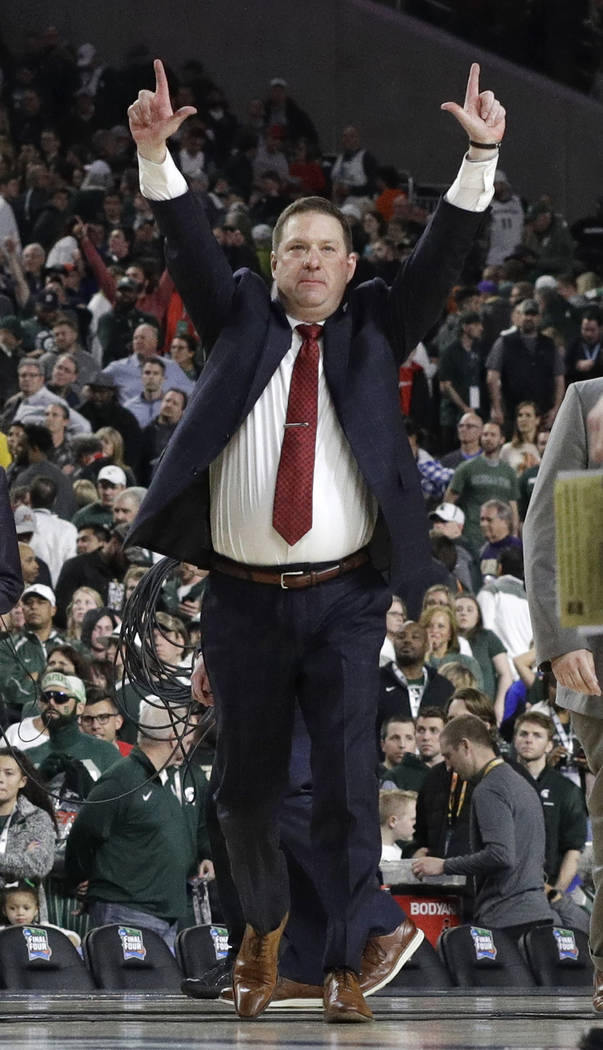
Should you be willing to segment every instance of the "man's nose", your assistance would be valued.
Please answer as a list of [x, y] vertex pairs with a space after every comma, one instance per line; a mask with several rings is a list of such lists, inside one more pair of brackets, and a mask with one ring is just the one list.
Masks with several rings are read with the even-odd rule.
[[315, 269], [320, 266], [320, 256], [318, 250], [312, 247], [308, 251], [305, 260], [305, 264], [307, 268]]

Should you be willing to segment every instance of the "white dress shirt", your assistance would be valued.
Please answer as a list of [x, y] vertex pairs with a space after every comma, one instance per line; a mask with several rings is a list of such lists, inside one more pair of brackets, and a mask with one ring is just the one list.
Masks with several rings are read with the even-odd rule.
[[[370, 540], [377, 517], [377, 503], [363, 479], [336, 415], [324, 375], [320, 337], [318, 404], [312, 528], [291, 548], [272, 526], [273, 503], [292, 371], [302, 340], [295, 328], [297, 321], [289, 316], [292, 333], [291, 345], [263, 392], [237, 432], [210, 467], [210, 516], [213, 547], [218, 553], [239, 562], [258, 565], [279, 565], [336, 561], [357, 550]], [[497, 157], [481, 162], [464, 160], [456, 180], [446, 196], [450, 204], [474, 211], [485, 210], [491, 198]], [[164, 162], [158, 165], [139, 156], [141, 193], [150, 200], [168, 200], [184, 194], [188, 187], [168, 151]]]

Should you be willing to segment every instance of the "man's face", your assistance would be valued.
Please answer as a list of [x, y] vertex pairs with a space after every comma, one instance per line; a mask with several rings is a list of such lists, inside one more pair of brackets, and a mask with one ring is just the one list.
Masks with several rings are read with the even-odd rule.
[[83, 705], [74, 697], [57, 687], [49, 687], [42, 691], [38, 701], [42, 719], [46, 726], [54, 725], [54, 727], [72, 722], [80, 712]]
[[65, 387], [71, 385], [77, 379], [77, 370], [73, 362], [68, 358], [60, 357], [55, 364], [52, 371], [51, 380], [52, 385], [60, 387]]
[[550, 431], [539, 431], [537, 435], [536, 442], [536, 446], [539, 454], [542, 459], [550, 434]]
[[193, 354], [187, 341], [181, 338], [175, 337], [172, 341], [170, 347], [170, 355], [173, 360], [183, 368], [189, 367], [193, 360]]
[[54, 670], [66, 675], [76, 675], [76, 667], [65, 653], [58, 649], [54, 649], [50, 654], [47, 661], [47, 670]]
[[515, 732], [514, 741], [515, 749], [520, 758], [526, 760], [539, 760], [545, 755], [549, 754], [553, 747], [553, 744], [544, 728], [534, 722], [524, 721]]
[[20, 391], [26, 396], [30, 396], [38, 392], [44, 384], [44, 378], [37, 367], [31, 364], [24, 363], [20, 368], [18, 374], [18, 382]]
[[39, 573], [39, 567], [33, 550], [27, 543], [19, 542], [19, 552], [23, 579], [26, 585], [31, 585], [37, 580]]
[[386, 615], [386, 631], [388, 636], [392, 638], [400, 634], [405, 620], [405, 613], [401, 602], [394, 600], [391, 605]]
[[100, 407], [112, 401], [114, 396], [114, 388], [101, 386], [90, 386], [90, 399], [92, 403]]
[[440, 750], [446, 764], [447, 769], [457, 773], [464, 780], [468, 780], [478, 772], [478, 768], [471, 748], [466, 741], [462, 741], [458, 746], [453, 748], [447, 740], [444, 733], [440, 738]]
[[113, 519], [116, 524], [131, 524], [136, 516], [138, 506], [135, 501], [131, 496], [123, 494], [116, 496], [113, 506]]
[[39, 272], [43, 266], [45, 261], [45, 253], [41, 246], [36, 243], [33, 243], [26, 246], [23, 251], [23, 264], [26, 272], [33, 273]]
[[45, 630], [51, 626], [56, 609], [48, 600], [37, 595], [30, 594], [25, 596], [22, 601], [26, 626], [31, 630]]
[[394, 639], [394, 647], [397, 663], [402, 667], [422, 663], [425, 655], [427, 644], [427, 635], [425, 629], [415, 622], [408, 622], [403, 625], [398, 637]]
[[342, 227], [335, 217], [317, 212], [295, 214], [286, 222], [278, 249], [271, 256], [272, 274], [275, 279], [281, 301], [287, 313], [299, 320], [310, 322], [324, 320], [338, 308], [348, 283], [353, 275], [356, 264], [355, 255], [347, 253]]
[[386, 762], [393, 766], [400, 763], [405, 753], [414, 754], [416, 741], [413, 722], [389, 722], [386, 737], [380, 742]]
[[496, 453], [503, 443], [503, 439], [500, 427], [496, 424], [488, 423], [484, 425], [481, 437], [481, 445], [484, 452], [491, 454]]
[[532, 221], [532, 225], [535, 232], [545, 232], [550, 227], [552, 220], [552, 212], [545, 211], [537, 215]]
[[121, 484], [116, 484], [106, 479], [104, 479], [98, 482], [98, 487], [101, 504], [105, 507], [112, 508], [118, 493], [123, 491], [125, 486]]
[[93, 552], [101, 547], [102, 543], [91, 529], [83, 527], [78, 532], [76, 542], [76, 550], [78, 555]]
[[2, 327], [0, 321], [0, 343], [4, 348], [12, 353], [14, 351], [20, 346], [19, 341], [13, 333], [12, 331]]
[[25, 433], [22, 426], [18, 424], [12, 424], [8, 430], [7, 439], [8, 448], [12, 458], [18, 462], [22, 461], [27, 449], [27, 441]]
[[121, 259], [126, 257], [128, 255], [129, 247], [128, 242], [122, 230], [116, 229], [111, 231], [108, 240], [108, 249], [111, 255]]
[[123, 719], [110, 700], [101, 700], [96, 703], [87, 703], [80, 717], [80, 725], [83, 732], [89, 735], [94, 736], [109, 743], [115, 742], [117, 732], [123, 723]]
[[357, 128], [353, 126], [347, 126], [342, 133], [342, 144], [344, 151], [355, 150], [360, 149], [360, 140]]
[[440, 535], [448, 535], [449, 540], [457, 540], [462, 531], [462, 530], [458, 522], [445, 522], [439, 521], [435, 517], [432, 522], [432, 529]]
[[480, 513], [480, 527], [485, 540], [490, 543], [498, 542], [509, 535], [509, 528], [505, 520], [501, 518], [493, 507], [482, 506]]
[[172, 424], [178, 423], [183, 413], [183, 397], [175, 391], [168, 391], [163, 398], [159, 414], [163, 421]]
[[436, 757], [440, 754], [440, 735], [444, 726], [444, 722], [443, 718], [430, 717], [425, 717], [418, 715], [416, 723], [416, 741], [419, 754], [424, 760], [429, 761]]
[[483, 424], [479, 416], [474, 416], [472, 413], [466, 412], [463, 417], [462, 415], [457, 424], [457, 430], [458, 438], [461, 443], [466, 442], [475, 442], [479, 440]]
[[103, 208], [106, 219], [111, 223], [119, 223], [121, 219], [123, 209], [123, 205], [121, 199], [118, 195], [112, 194], [106, 196], [103, 203]]
[[581, 324], [581, 336], [584, 342], [589, 346], [595, 346], [600, 340], [601, 327], [596, 320], [592, 319], [584, 318]]
[[155, 398], [160, 394], [164, 377], [164, 371], [160, 365], [152, 362], [147, 362], [142, 369], [142, 384], [144, 393]]
[[484, 326], [481, 321], [476, 321], [464, 325], [463, 328], [464, 334], [472, 341], [479, 339], [483, 335]]
[[520, 310], [518, 317], [518, 326], [521, 333], [527, 335], [535, 335], [537, 332], [539, 323], [541, 319], [540, 313], [522, 313]]
[[77, 342], [78, 336], [77, 331], [73, 329], [70, 325], [64, 323], [60, 323], [54, 326], [53, 332], [55, 343], [57, 350], [61, 352], [68, 352]]
[[133, 351], [142, 358], [152, 356], [157, 354], [158, 342], [158, 331], [151, 326], [145, 324], [137, 327], [134, 332], [132, 341]]
[[158, 627], [153, 633], [156, 651], [159, 659], [168, 664], [176, 665], [183, 659], [183, 651], [181, 639], [176, 632], [170, 631], [163, 627]]
[[67, 423], [61, 406], [57, 404], [51, 404], [47, 406], [44, 415], [44, 424], [52, 434], [60, 434], [64, 433]]

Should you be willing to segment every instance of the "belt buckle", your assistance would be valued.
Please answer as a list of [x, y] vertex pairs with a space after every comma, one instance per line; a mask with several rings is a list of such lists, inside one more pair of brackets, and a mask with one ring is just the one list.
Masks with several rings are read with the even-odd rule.
[[285, 571], [280, 573], [280, 583], [281, 589], [285, 590], [289, 589], [286, 584], [284, 578], [289, 575], [296, 576], [305, 575], [304, 570], [298, 570], [296, 571]]

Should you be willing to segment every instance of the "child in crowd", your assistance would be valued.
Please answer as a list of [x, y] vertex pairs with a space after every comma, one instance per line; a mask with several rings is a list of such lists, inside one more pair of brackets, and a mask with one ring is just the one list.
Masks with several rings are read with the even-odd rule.
[[416, 808], [417, 792], [397, 789], [379, 791], [379, 809], [382, 846], [381, 862], [388, 861], [396, 861], [402, 858], [403, 850], [399, 843], [411, 842], [413, 838], [416, 815]]
[[[38, 892], [36, 883], [29, 879], [25, 879], [18, 882], [8, 884], [0, 890], [0, 920], [7, 925], [13, 925], [30, 926], [40, 922]], [[67, 936], [75, 947], [79, 950], [81, 945], [81, 939], [78, 933], [45, 922], [43, 926], [52, 926]]]

